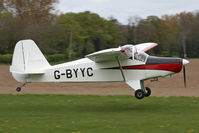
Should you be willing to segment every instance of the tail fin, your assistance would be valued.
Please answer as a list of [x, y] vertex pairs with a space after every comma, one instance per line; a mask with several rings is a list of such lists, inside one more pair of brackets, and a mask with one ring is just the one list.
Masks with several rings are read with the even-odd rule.
[[20, 75], [35, 74], [43, 74], [45, 69], [49, 67], [50, 66], [48, 62], [33, 40], [22, 40], [18, 42], [15, 47], [12, 61], [12, 65], [10, 68], [10, 73], [11, 71], [14, 77], [17, 81], [24, 82], [24, 79], [23, 81], [18, 78], [18, 80], [16, 76], [16, 75]]

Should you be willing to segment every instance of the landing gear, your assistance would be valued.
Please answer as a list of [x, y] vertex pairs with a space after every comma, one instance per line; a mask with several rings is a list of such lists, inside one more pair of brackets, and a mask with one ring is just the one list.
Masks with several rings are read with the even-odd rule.
[[149, 87], [145, 87], [146, 93], [145, 92], [145, 97], [147, 97], [151, 95], [151, 89]]
[[21, 90], [21, 87], [17, 87], [16, 90], [18, 92], [22, 91]]
[[142, 98], [147, 97], [151, 95], [151, 89], [147, 87], [145, 87], [145, 90], [139, 89], [135, 91], [135, 97], [138, 99], [144, 99]]
[[16, 88], [16, 91], [19, 92], [20, 92], [22, 87], [26, 85], [26, 83], [23, 83], [21, 86]]
[[136, 90], [135, 93], [135, 97], [138, 99], [143, 99], [145, 96], [145, 94], [143, 90], [139, 89], [140, 90]]

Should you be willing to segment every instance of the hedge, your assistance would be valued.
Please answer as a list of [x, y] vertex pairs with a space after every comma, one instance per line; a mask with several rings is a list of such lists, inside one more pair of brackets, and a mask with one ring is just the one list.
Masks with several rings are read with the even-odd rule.
[[5, 55], [0, 55], [0, 64], [11, 64], [12, 60], [12, 54], [3, 54]]

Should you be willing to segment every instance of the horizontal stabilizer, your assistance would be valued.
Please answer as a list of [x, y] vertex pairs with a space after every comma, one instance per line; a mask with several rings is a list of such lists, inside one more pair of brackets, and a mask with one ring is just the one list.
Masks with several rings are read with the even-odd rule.
[[10, 72], [17, 74], [19, 74], [23, 75], [21, 74], [26, 75], [41, 75], [45, 73], [44, 71], [28, 71], [22, 72], [12, 71], [12, 67], [10, 67]]

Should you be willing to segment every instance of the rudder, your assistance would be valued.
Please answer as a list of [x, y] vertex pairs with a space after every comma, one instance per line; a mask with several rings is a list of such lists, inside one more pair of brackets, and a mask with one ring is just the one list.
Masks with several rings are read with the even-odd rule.
[[22, 40], [18, 42], [15, 47], [12, 61], [12, 65], [10, 68], [10, 72], [12, 72], [13, 76], [17, 81], [21, 82], [25, 82], [23, 78], [23, 80], [18, 78], [19, 79], [15, 78], [18, 77], [15, 75], [20, 75], [23, 77], [28, 74], [42, 74], [44, 70], [50, 66], [48, 62], [42, 53], [33, 40]]

